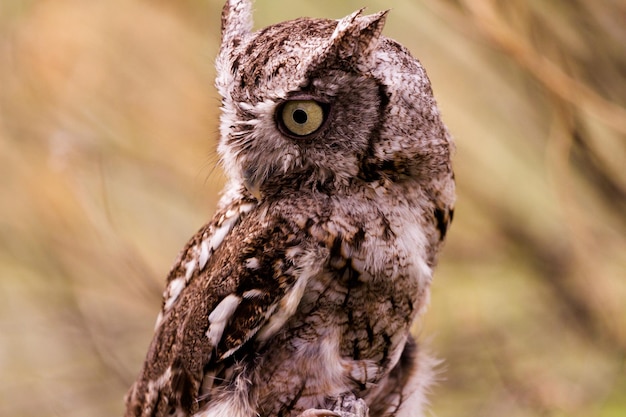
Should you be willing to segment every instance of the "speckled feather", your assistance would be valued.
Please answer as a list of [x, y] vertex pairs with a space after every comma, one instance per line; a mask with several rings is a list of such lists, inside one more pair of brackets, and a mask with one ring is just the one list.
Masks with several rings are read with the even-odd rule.
[[[250, 1], [228, 1], [222, 13], [222, 44], [217, 62], [217, 88], [223, 98], [219, 152], [229, 179], [215, 217], [190, 240], [170, 271], [162, 308], [141, 374], [127, 395], [126, 416], [252, 417], [257, 416], [420, 416], [434, 363], [415, 343], [409, 333], [412, 323], [428, 302], [432, 270], [452, 217], [454, 198], [454, 183], [450, 160], [453, 144], [441, 119], [426, 75], [420, 64], [399, 44], [381, 35], [387, 12], [364, 16], [360, 10], [340, 20], [296, 19], [253, 32]], [[278, 128], [277, 111], [285, 100], [313, 100], [329, 108], [325, 121], [312, 136], [294, 138]]]

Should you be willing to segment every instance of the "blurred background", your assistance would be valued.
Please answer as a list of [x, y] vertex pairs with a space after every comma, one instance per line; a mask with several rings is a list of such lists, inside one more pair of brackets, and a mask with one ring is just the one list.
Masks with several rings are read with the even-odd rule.
[[[444, 362], [431, 399], [434, 416], [581, 416], [614, 417], [626, 415], [626, 42], [626, 3], [622, 0], [483, 0], [311, 1], [257, 0], [256, 27], [304, 15], [337, 19], [365, 5], [370, 12], [392, 8], [384, 33], [406, 45], [426, 66], [445, 120], [457, 141], [458, 210], [435, 278], [431, 307], [415, 331]], [[182, 244], [211, 216], [224, 178], [215, 164], [219, 99], [213, 87], [213, 64], [218, 45], [221, 0], [1, 0], [0, 5], [0, 347], [0, 414], [8, 416], [121, 416], [124, 394], [137, 374], [149, 342], [167, 272]]]

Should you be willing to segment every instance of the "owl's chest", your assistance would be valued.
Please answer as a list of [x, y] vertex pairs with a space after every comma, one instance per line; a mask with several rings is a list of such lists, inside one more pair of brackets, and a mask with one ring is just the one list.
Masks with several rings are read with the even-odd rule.
[[413, 291], [398, 291], [395, 284], [362, 281], [357, 273], [348, 268], [342, 271], [329, 270], [311, 281], [296, 313], [263, 351], [258, 370], [263, 383], [258, 394], [264, 409], [272, 410], [266, 415], [279, 415], [287, 410], [283, 405], [290, 404], [291, 416], [309, 408], [322, 406], [326, 400], [347, 392], [353, 392], [364, 398], [390, 370], [396, 363], [403, 348], [414, 314], [416, 296]]
[[297, 222], [318, 245], [324, 248], [325, 258], [315, 260], [323, 265], [319, 273], [310, 277], [296, 311], [281, 330], [259, 351], [258, 374], [263, 387], [258, 394], [267, 408], [269, 415], [279, 414], [285, 410], [272, 408], [278, 404], [291, 404], [298, 410], [319, 406], [326, 399], [345, 392], [354, 392], [365, 398], [370, 389], [376, 386], [397, 362], [416, 314], [426, 301], [430, 282], [430, 270], [425, 260], [427, 241], [419, 221], [420, 215], [409, 206], [383, 211], [389, 204], [375, 205], [356, 200], [348, 201], [344, 200], [329, 209], [317, 207], [313, 204], [298, 213], [307, 213], [307, 217]]
[[[328, 257], [322, 272], [310, 280], [298, 310], [305, 320], [317, 311], [345, 324], [344, 340], [351, 345], [349, 349], [354, 357], [377, 355], [393, 334], [403, 330], [412, 322], [416, 314], [424, 305], [428, 295], [432, 272], [427, 261], [429, 242], [425, 232], [424, 217], [416, 204], [395, 205], [383, 200], [378, 205], [353, 203], [352, 208], [336, 207], [336, 215], [310, 229], [312, 236], [328, 249]], [[349, 346], [342, 345], [342, 349], [347, 352]]]
[[[412, 321], [419, 303], [420, 293], [416, 278], [399, 271], [392, 277], [373, 276], [366, 273], [357, 271], [348, 264], [339, 270], [331, 269], [310, 282], [292, 324], [296, 334], [306, 340], [316, 340], [330, 334], [337, 338], [336, 347], [339, 357], [349, 361], [370, 361], [379, 365], [383, 369], [395, 360], [394, 356], [398, 347], [402, 344]], [[354, 379], [364, 384], [373, 377], [356, 377]]]

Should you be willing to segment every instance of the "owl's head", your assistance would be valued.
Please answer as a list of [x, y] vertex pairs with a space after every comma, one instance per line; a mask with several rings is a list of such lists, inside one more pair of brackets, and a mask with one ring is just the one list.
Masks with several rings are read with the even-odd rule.
[[222, 17], [222, 42], [217, 62], [218, 75], [216, 85], [223, 99], [219, 151], [227, 174], [259, 198], [272, 191], [292, 187], [335, 190], [350, 186], [355, 181], [416, 181], [424, 183], [438, 176], [449, 175], [451, 140], [440, 118], [427, 75], [421, 65], [399, 44], [381, 35], [387, 12], [364, 16], [361, 10], [339, 20], [301, 18], [274, 25], [252, 32], [251, 1], [228, 0], [224, 7]]

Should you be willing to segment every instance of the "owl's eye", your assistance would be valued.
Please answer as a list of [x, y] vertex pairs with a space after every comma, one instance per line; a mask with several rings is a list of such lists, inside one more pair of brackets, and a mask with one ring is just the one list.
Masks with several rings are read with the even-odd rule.
[[285, 134], [292, 136], [296, 136], [301, 137], [310, 135], [316, 132], [324, 123], [326, 116], [324, 105], [313, 100], [292, 100], [284, 103], [278, 110], [277, 118], [280, 126]]

